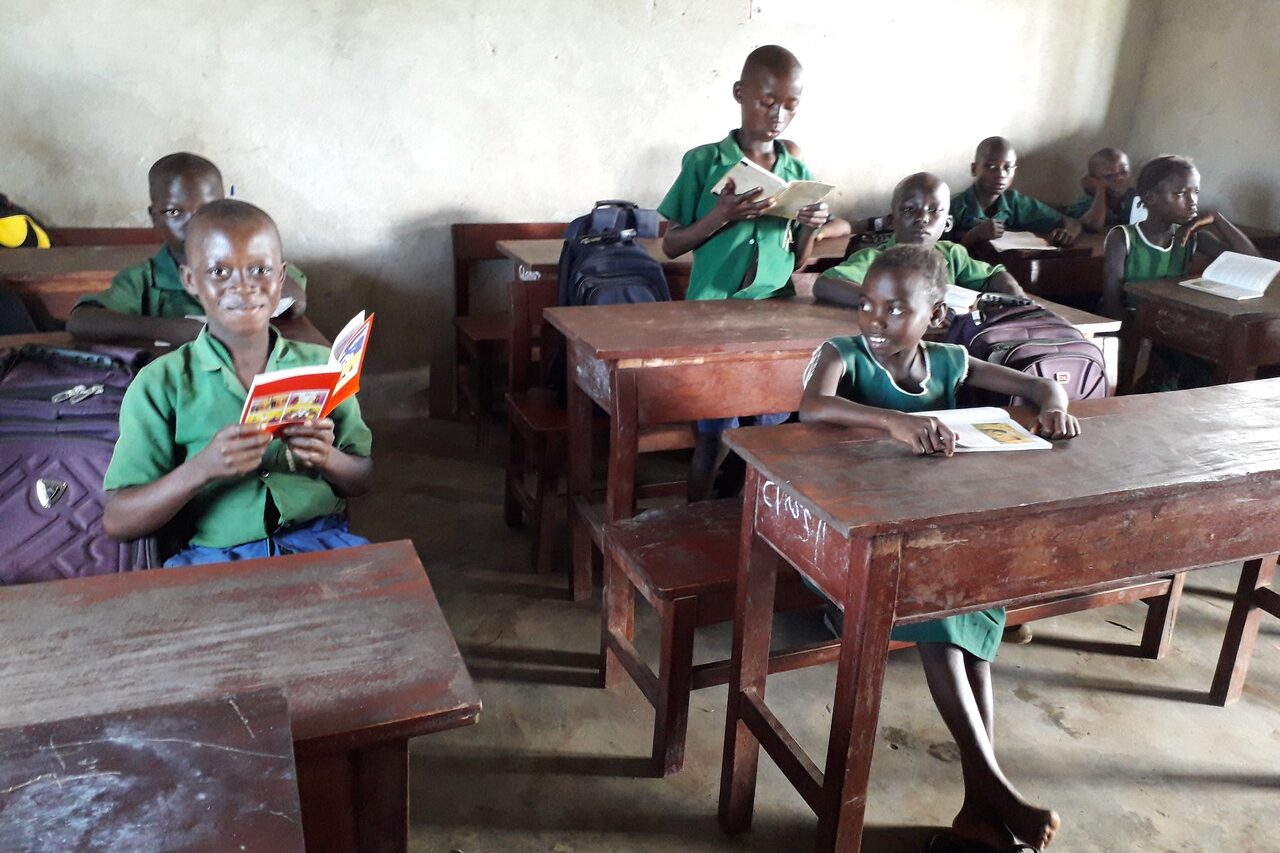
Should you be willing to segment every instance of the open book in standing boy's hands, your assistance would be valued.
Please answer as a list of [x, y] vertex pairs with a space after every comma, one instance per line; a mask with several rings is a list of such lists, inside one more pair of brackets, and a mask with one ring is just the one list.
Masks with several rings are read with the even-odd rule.
[[1231, 252], [1224, 252], [1209, 264], [1201, 277], [1180, 282], [1187, 287], [1238, 301], [1264, 296], [1268, 287], [1280, 272], [1280, 262], [1268, 259]]
[[796, 180], [789, 182], [744, 157], [731, 168], [711, 190], [712, 194], [721, 195], [729, 179], [733, 181], [735, 194], [742, 194], [755, 189], [762, 189], [762, 195], [759, 200], [772, 200], [775, 204], [764, 212], [768, 215], [795, 220], [800, 209], [822, 201], [830, 194], [835, 186], [814, 181]]
[[359, 390], [359, 379], [374, 316], [360, 311], [344, 328], [335, 339], [327, 364], [273, 371], [257, 375], [249, 389], [240, 420], [241, 424], [260, 424], [273, 433], [284, 425], [323, 418], [333, 411], [339, 404]]

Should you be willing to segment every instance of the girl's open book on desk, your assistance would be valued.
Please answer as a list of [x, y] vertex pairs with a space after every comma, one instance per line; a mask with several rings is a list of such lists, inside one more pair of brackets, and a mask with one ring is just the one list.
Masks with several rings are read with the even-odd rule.
[[993, 407], [972, 408], [913, 413], [918, 416], [934, 417], [957, 434], [955, 452], [992, 452], [1051, 449], [1053, 444], [1042, 438], [1032, 434], [1011, 418], [1005, 410]]
[[1207, 266], [1202, 277], [1180, 282], [1187, 287], [1238, 301], [1262, 297], [1269, 286], [1280, 272], [1280, 262], [1268, 259], [1231, 252], [1223, 252]]
[[257, 375], [248, 391], [240, 422], [244, 424], [262, 424], [269, 431], [274, 432], [284, 425], [326, 417], [342, 402], [359, 391], [359, 380], [374, 315], [365, 316], [362, 310], [341, 331], [332, 346], [327, 364], [273, 371]]
[[757, 188], [762, 190], [761, 200], [770, 199], [776, 203], [764, 213], [768, 215], [794, 220], [801, 208], [820, 202], [830, 194], [834, 186], [814, 181], [797, 180], [788, 182], [777, 175], [764, 169], [748, 159], [743, 158], [731, 168], [710, 191], [718, 196], [723, 190], [728, 180], [733, 180], [735, 194], [741, 194]]

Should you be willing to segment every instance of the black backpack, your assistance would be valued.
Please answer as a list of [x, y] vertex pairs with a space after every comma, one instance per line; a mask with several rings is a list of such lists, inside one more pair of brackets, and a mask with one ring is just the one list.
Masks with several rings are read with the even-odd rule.
[[604, 305], [670, 301], [669, 289], [660, 264], [635, 240], [658, 237], [658, 215], [656, 210], [642, 209], [630, 202], [617, 200], [597, 201], [591, 212], [572, 221], [566, 230], [558, 269], [559, 304], [563, 306]]

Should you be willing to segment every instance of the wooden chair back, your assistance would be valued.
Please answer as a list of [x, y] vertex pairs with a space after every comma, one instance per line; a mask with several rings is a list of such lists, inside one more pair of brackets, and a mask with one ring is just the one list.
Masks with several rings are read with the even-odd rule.
[[[546, 340], [543, 333], [551, 328], [543, 322], [543, 309], [558, 305], [558, 285], [555, 279], [544, 278], [533, 281], [513, 280], [509, 286], [508, 389], [512, 392], [526, 391], [533, 387], [544, 385], [550, 361], [549, 351], [557, 346]], [[535, 349], [539, 356], [535, 360]]]
[[154, 228], [118, 227], [56, 227], [47, 229], [52, 246], [110, 246], [155, 244], [161, 242], [161, 237]]
[[470, 314], [470, 279], [475, 264], [482, 261], [500, 260], [504, 257], [497, 249], [497, 242], [505, 240], [534, 239], [554, 239], [561, 238], [567, 226], [566, 222], [527, 222], [523, 223], [456, 223], [450, 226], [454, 265], [455, 316], [466, 316]]

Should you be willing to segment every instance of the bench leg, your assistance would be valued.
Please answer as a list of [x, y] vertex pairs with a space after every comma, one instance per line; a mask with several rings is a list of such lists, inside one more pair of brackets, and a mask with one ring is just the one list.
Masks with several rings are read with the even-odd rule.
[[690, 700], [693, 660], [693, 647], [696, 625], [697, 601], [696, 597], [683, 597], [670, 602], [661, 608], [662, 629], [658, 680], [658, 701], [655, 707], [655, 723], [652, 755], [657, 771], [664, 777], [680, 770], [683, 764]]
[[600, 659], [600, 671], [604, 688], [612, 688], [626, 681], [627, 673], [608, 645], [610, 633], [632, 642], [634, 638], [634, 594], [629, 580], [617, 562], [606, 554], [604, 558], [602, 624]]
[[1150, 607], [1145, 621], [1141, 645], [1141, 652], [1144, 657], [1155, 660], [1161, 659], [1168, 651], [1170, 647], [1178, 608], [1185, 580], [1185, 573], [1180, 573], [1171, 577], [1171, 585], [1169, 591], [1160, 597], [1143, 601]]
[[562, 442], [557, 438], [549, 438], [542, 449], [538, 466], [535, 506], [536, 525], [534, 539], [534, 557], [535, 569], [540, 573], [551, 572], [554, 567], [556, 509], [558, 493], [563, 469], [563, 455]]
[[475, 417], [475, 446], [477, 450], [482, 447], [484, 435], [492, 417], [493, 405], [495, 365], [496, 360], [492, 346], [479, 346], [476, 352], [476, 357], [473, 363], [473, 394]]
[[1210, 700], [1215, 704], [1224, 706], [1238, 701], [1242, 692], [1263, 611], [1256, 604], [1255, 597], [1257, 590], [1267, 587], [1275, 576], [1277, 559], [1275, 555], [1248, 561], [1244, 564], [1210, 692]]
[[524, 488], [525, 470], [525, 446], [519, 430], [513, 424], [509, 426], [509, 440], [508, 459], [504, 484], [504, 521], [510, 527], [519, 527], [523, 521], [523, 513], [520, 503], [516, 497], [516, 488]]

